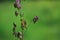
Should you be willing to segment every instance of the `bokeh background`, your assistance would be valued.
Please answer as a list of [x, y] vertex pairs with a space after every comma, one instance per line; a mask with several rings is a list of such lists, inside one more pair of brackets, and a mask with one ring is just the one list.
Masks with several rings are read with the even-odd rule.
[[[21, 5], [22, 7], [21, 12], [24, 13], [24, 18], [27, 22], [27, 26], [31, 21], [31, 23], [27, 30], [24, 30], [24, 40], [60, 40], [60, 1], [58, 0], [22, 0]], [[18, 10], [14, 8], [14, 4], [13, 6], [15, 0], [0, 0], [0, 40], [19, 40], [19, 39], [14, 37], [13, 34], [13, 30], [12, 32], [13, 26], [13, 22], [16, 22], [17, 26], [16, 31], [17, 32], [21, 30], [20, 25], [20, 16], [16, 17], [14, 13], [16, 11], [14, 10]], [[31, 20], [32, 20], [35, 15], [36, 17], [36, 14], [39, 18], [39, 19], [36, 23], [35, 25]]]

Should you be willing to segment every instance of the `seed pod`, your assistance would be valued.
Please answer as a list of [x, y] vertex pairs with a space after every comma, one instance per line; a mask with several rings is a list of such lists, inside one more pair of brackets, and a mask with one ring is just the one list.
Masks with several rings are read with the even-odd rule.
[[20, 9], [21, 9], [21, 7], [18, 3], [17, 5], [17, 8]]
[[36, 17], [35, 15], [34, 19], [38, 19], [37, 15]]
[[19, 4], [19, 0], [15, 0], [14, 7], [18, 9], [22, 8], [21, 7]]
[[18, 12], [16, 11], [15, 10], [15, 15], [18, 16]]
[[24, 19], [24, 24], [27, 25], [26, 21]]
[[19, 0], [15, 0], [16, 3], [19, 4]]
[[13, 32], [15, 32], [15, 27], [13, 27]]
[[16, 25], [17, 24], [13, 23], [13, 26], [16, 27]]
[[14, 31], [13, 34], [16, 38], [17, 34], [16, 31], [15, 33]]
[[23, 31], [24, 29], [24, 27], [25, 29], [27, 24], [26, 21], [24, 19], [21, 19], [21, 27]]
[[17, 8], [17, 3], [14, 3], [14, 7]]
[[24, 19], [24, 27], [26, 28], [27, 23], [26, 22]]
[[20, 33], [18, 31], [17, 35], [18, 39], [20, 37]]
[[24, 14], [22, 13], [20, 13], [20, 17], [23, 17]]
[[33, 19], [33, 22], [36, 23], [38, 19], [38, 17], [36, 15]]
[[20, 40], [23, 40], [23, 38], [20, 38]]

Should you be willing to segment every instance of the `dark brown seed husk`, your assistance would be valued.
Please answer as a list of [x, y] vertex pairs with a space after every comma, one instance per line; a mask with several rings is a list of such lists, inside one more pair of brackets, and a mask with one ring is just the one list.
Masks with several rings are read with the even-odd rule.
[[13, 32], [15, 32], [15, 27], [13, 27]]
[[20, 38], [20, 40], [23, 40], [23, 38]]
[[18, 31], [17, 35], [18, 39], [20, 37], [20, 33]]
[[38, 19], [38, 17], [36, 15], [33, 20], [34, 23], [36, 23]]
[[18, 12], [16, 11], [15, 10], [15, 15], [18, 16]]
[[17, 24], [13, 23], [13, 26], [16, 27], [16, 25]]
[[14, 2], [14, 7], [17, 8], [17, 4], [15, 3]]
[[23, 17], [24, 14], [22, 13], [20, 13], [20, 17]]
[[16, 31], [15, 33], [14, 31], [13, 34], [16, 38], [17, 34]]

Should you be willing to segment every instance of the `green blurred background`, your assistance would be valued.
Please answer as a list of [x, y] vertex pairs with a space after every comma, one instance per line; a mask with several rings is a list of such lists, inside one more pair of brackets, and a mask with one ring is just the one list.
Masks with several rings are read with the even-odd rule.
[[[60, 40], [60, 1], [49, 1], [51, 0], [45, 1], [47, 0], [41, 1], [37, 1], [33, 0], [35, 1], [27, 0], [24, 1], [22, 0], [21, 5], [22, 7], [21, 12], [24, 13], [24, 19], [26, 19], [27, 23], [27, 25], [31, 22], [31, 23], [27, 30], [24, 30], [24, 40]], [[17, 32], [21, 30], [20, 25], [20, 17], [18, 16], [17, 18], [14, 13], [16, 11], [14, 10], [18, 10], [14, 8], [13, 3], [14, 5], [14, 0], [0, 0], [0, 40], [19, 40], [19, 39], [14, 37], [13, 34], [12, 27], [13, 29], [13, 22], [16, 22], [17, 26], [16, 30]], [[35, 23], [37, 24], [32, 24], [34, 23], [30, 21], [32, 20], [32, 19], [36, 14], [39, 18], [39, 20]]]

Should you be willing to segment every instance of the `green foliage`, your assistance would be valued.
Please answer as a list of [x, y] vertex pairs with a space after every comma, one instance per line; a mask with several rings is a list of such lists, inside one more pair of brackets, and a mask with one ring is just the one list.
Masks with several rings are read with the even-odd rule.
[[[44, 1], [40, 2], [42, 1], [34, 2], [27, 2], [25, 1], [24, 3], [24, 1], [20, 4], [22, 4], [22, 9], [21, 10], [23, 14], [24, 12], [24, 19], [25, 17], [28, 25], [30, 23], [30, 19], [31, 19], [35, 16], [33, 15], [38, 15], [39, 19], [37, 23], [35, 24], [33, 24], [33, 21], [30, 26], [30, 28], [29, 26], [27, 31], [24, 31], [24, 39], [27, 40], [60, 40], [60, 2], [52, 2], [48, 1], [50, 2]], [[16, 32], [17, 31], [21, 30], [20, 26], [19, 22], [20, 24], [20, 16], [16, 17], [14, 14], [15, 8], [13, 6], [13, 2], [2, 2], [4, 3], [0, 3], [1, 7], [0, 5], [0, 40], [17, 40], [17, 38], [15, 38], [12, 34], [12, 30], [13, 26], [12, 25], [13, 21], [16, 22], [16, 23], [18, 27], [16, 28]], [[20, 29], [19, 30], [19, 28], [20, 28]]]

